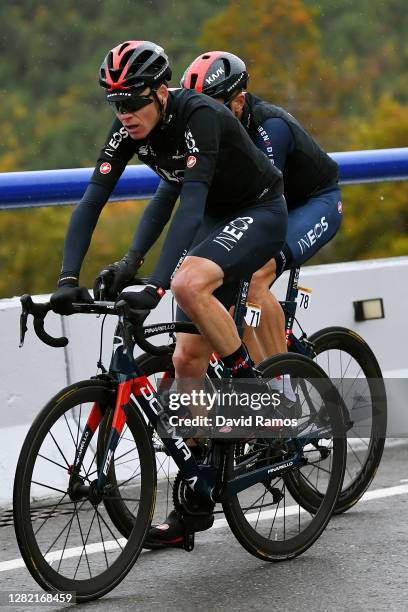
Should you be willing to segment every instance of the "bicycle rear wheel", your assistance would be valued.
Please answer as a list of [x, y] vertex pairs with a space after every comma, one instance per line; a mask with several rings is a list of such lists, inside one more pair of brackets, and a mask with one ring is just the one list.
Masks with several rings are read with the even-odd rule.
[[[308, 422], [316, 413], [324, 414], [327, 436], [333, 440], [329, 451], [323, 439], [313, 438], [313, 427], [309, 431], [307, 438], [279, 439], [255, 439], [231, 444], [228, 457], [228, 480], [249, 474], [267, 465], [271, 466], [270, 476], [245, 490], [224, 500], [223, 505], [225, 516], [232, 531], [238, 540], [251, 554], [268, 561], [278, 561], [292, 558], [302, 553], [314, 543], [327, 525], [340, 492], [344, 473], [346, 450], [341, 399], [322, 369], [308, 358], [293, 354], [277, 355], [264, 361], [259, 367], [265, 379], [290, 374], [292, 387], [298, 398], [296, 408], [301, 410], [298, 421]], [[313, 482], [322, 495], [316, 512], [307, 512], [291, 493], [293, 484], [299, 474], [308, 482]], [[274, 476], [274, 465], [284, 460], [288, 468], [278, 476]], [[300, 449], [304, 462], [296, 467], [291, 467]]]
[[[364, 340], [354, 331], [340, 327], [329, 327], [316, 332], [308, 339], [313, 343], [316, 354], [315, 361], [323, 368], [334, 384], [342, 397], [348, 413], [348, 417], [353, 424], [347, 433], [347, 458], [345, 475], [341, 493], [334, 509], [335, 514], [344, 512], [355, 505], [370, 485], [380, 463], [384, 447], [387, 423], [387, 415], [386, 392], [381, 370], [373, 352]], [[313, 493], [309, 501], [313, 504]]]
[[[20, 454], [14, 484], [14, 521], [17, 539], [26, 566], [37, 583], [47, 591], [75, 591], [77, 601], [87, 601], [100, 597], [117, 586], [131, 569], [138, 556], [153, 513], [156, 482], [156, 473], [151, 441], [144, 421], [136, 410], [129, 413], [127, 420], [127, 433], [120, 439], [112, 461], [116, 477], [116, 487], [98, 494], [95, 485], [98, 476], [96, 446], [99, 427], [95, 432], [81, 465], [80, 479], [88, 491], [77, 496], [68, 486], [81, 437], [93, 406], [97, 404], [105, 414], [104, 419], [110, 420], [115, 403], [115, 386], [106, 381], [95, 379], [77, 383], [61, 391], [39, 413], [29, 431]], [[112, 522], [103, 503], [107, 498], [113, 503], [115, 496], [132, 505], [133, 524], [126, 540]]]

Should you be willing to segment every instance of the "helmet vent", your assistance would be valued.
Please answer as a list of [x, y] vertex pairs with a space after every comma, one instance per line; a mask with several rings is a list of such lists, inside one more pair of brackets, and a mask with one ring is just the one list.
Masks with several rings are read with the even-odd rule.
[[126, 42], [122, 44], [119, 50], [119, 54], [120, 54], [129, 46], [129, 42]]
[[198, 77], [198, 75], [199, 74], [195, 73], [191, 75], [191, 79], [189, 88], [192, 89], [194, 89], [195, 88]]

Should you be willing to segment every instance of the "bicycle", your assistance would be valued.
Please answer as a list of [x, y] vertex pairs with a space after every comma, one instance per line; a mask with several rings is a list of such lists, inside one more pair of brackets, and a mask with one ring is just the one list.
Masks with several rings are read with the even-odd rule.
[[[356, 504], [371, 484], [381, 460], [385, 442], [387, 422], [387, 407], [385, 387], [380, 367], [374, 354], [364, 339], [352, 330], [338, 326], [321, 329], [308, 337], [296, 318], [298, 303], [300, 266], [290, 270], [285, 300], [280, 302], [285, 314], [285, 323], [287, 344], [289, 352], [304, 355], [315, 360], [325, 371], [337, 388], [344, 401], [348, 413], [347, 456], [345, 475], [341, 492], [334, 508], [334, 514], [343, 513]], [[144, 354], [137, 359], [137, 363], [150, 376], [172, 375], [172, 367], [171, 356], [156, 356], [149, 354]], [[304, 481], [299, 483], [291, 492], [305, 509], [312, 511], [318, 507], [320, 495], [315, 486]], [[216, 354], [212, 354], [207, 375], [212, 378], [223, 377], [223, 364]], [[295, 321], [299, 326], [302, 335], [296, 336], [293, 330]], [[168, 475], [164, 474], [168, 482], [168, 490], [173, 487]]]
[[[65, 388], [49, 401], [32, 424], [21, 450], [16, 472], [13, 496], [14, 522], [18, 544], [27, 568], [40, 586], [50, 591], [75, 591], [77, 601], [86, 601], [101, 597], [120, 583], [136, 562], [153, 516], [157, 483], [152, 431], [167, 427], [166, 412], [144, 371], [133, 357], [135, 344], [157, 356], [167, 356], [172, 348], [154, 346], [146, 339], [163, 331], [198, 333], [193, 324], [174, 322], [143, 326], [140, 311], [131, 311], [125, 303], [96, 302], [92, 304], [73, 304], [74, 313], [118, 315], [118, 319], [109, 371]], [[228, 524], [239, 542], [252, 554], [266, 562], [290, 559], [304, 552], [321, 535], [329, 520], [341, 488], [345, 465], [344, 408], [341, 398], [323, 370], [311, 360], [301, 355], [289, 354], [267, 359], [260, 367], [263, 379], [289, 373], [306, 426], [296, 438], [273, 437], [231, 440], [209, 439], [203, 445], [203, 456], [197, 460], [183, 439], [170, 431], [162, 439], [163, 446], [179, 468], [177, 495], [186, 526], [185, 549], [190, 551], [194, 548], [193, 515], [188, 500], [191, 488], [208, 503], [221, 503]], [[305, 511], [289, 493], [301, 471], [305, 478], [314, 471], [320, 472], [321, 498], [318, 509], [312, 513]], [[34, 304], [30, 296], [22, 296], [21, 346], [26, 332], [28, 313], [33, 315], [35, 332], [42, 341], [52, 346], [66, 346], [67, 338], [53, 338], [44, 330], [44, 320], [50, 304]], [[241, 330], [248, 282], [242, 282], [237, 296], [235, 320]]]

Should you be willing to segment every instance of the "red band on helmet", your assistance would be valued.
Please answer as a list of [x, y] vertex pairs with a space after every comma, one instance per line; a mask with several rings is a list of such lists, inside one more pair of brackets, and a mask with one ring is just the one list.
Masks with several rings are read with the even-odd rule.
[[197, 58], [190, 66], [187, 73], [184, 85], [185, 88], [192, 89], [191, 83], [191, 79], [193, 74], [197, 74], [197, 79], [195, 83], [194, 88], [197, 92], [202, 93], [204, 82], [205, 77], [208, 71], [215, 60], [222, 56], [222, 52], [216, 51], [212, 52], [206, 53]]
[[[135, 50], [146, 41], [127, 41], [118, 45], [112, 49], [112, 65], [114, 70], [120, 70], [120, 65], [124, 55], [130, 51]], [[128, 90], [132, 88], [124, 85], [126, 79], [131, 57], [124, 68], [123, 68], [118, 80], [114, 82], [111, 77], [108, 66], [106, 72], [106, 82], [107, 82], [109, 91], [119, 90], [117, 89]]]

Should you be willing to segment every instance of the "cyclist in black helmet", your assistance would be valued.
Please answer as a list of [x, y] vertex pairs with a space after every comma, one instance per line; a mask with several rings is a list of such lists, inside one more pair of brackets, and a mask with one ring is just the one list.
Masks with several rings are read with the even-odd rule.
[[252, 357], [256, 362], [270, 355], [286, 351], [283, 312], [278, 302], [269, 291], [270, 286], [284, 270], [304, 263], [333, 238], [341, 225], [342, 217], [341, 194], [338, 185], [338, 167], [294, 117], [283, 109], [260, 99], [246, 91], [248, 76], [245, 63], [234, 54], [221, 51], [211, 51], [198, 56], [185, 71], [181, 81], [182, 87], [206, 94], [228, 106], [245, 128], [253, 141], [284, 174], [284, 193], [288, 208], [288, 234], [284, 248], [252, 277], [249, 301], [262, 305], [261, 325], [257, 328], [247, 328], [245, 336]]
[[[127, 164], [134, 155], [153, 169], [162, 179], [155, 195], [145, 210], [128, 254], [120, 261], [108, 266], [107, 298], [126, 300], [134, 309], [147, 310], [154, 308], [170, 285], [182, 311], [177, 316], [187, 316], [197, 324], [203, 335], [179, 334], [174, 359], [177, 377], [201, 378], [206, 371], [211, 353], [215, 349], [235, 377], [255, 377], [253, 365], [228, 311], [242, 277], [249, 276], [280, 251], [286, 236], [287, 210], [283, 195], [282, 174], [253, 143], [242, 126], [226, 107], [204, 95], [184, 89], [171, 91], [166, 87], [171, 74], [167, 56], [161, 47], [149, 41], [125, 41], [111, 50], [102, 63], [99, 78], [115, 118], [83, 198], [73, 213], [65, 240], [63, 263], [57, 290], [50, 299], [55, 311], [64, 314], [72, 313], [72, 302], [92, 300], [86, 289], [79, 286], [79, 272], [100, 213]], [[129, 282], [168, 221], [179, 196], [181, 201], [169, 229], [159, 260], [147, 286], [140, 292], [120, 292]], [[183, 539], [183, 527], [175, 516], [176, 535], [167, 532], [169, 545]], [[212, 508], [207, 508], [207, 520], [200, 519], [200, 530], [211, 526], [213, 521]], [[94, 291], [98, 298], [101, 275], [97, 276]]]

